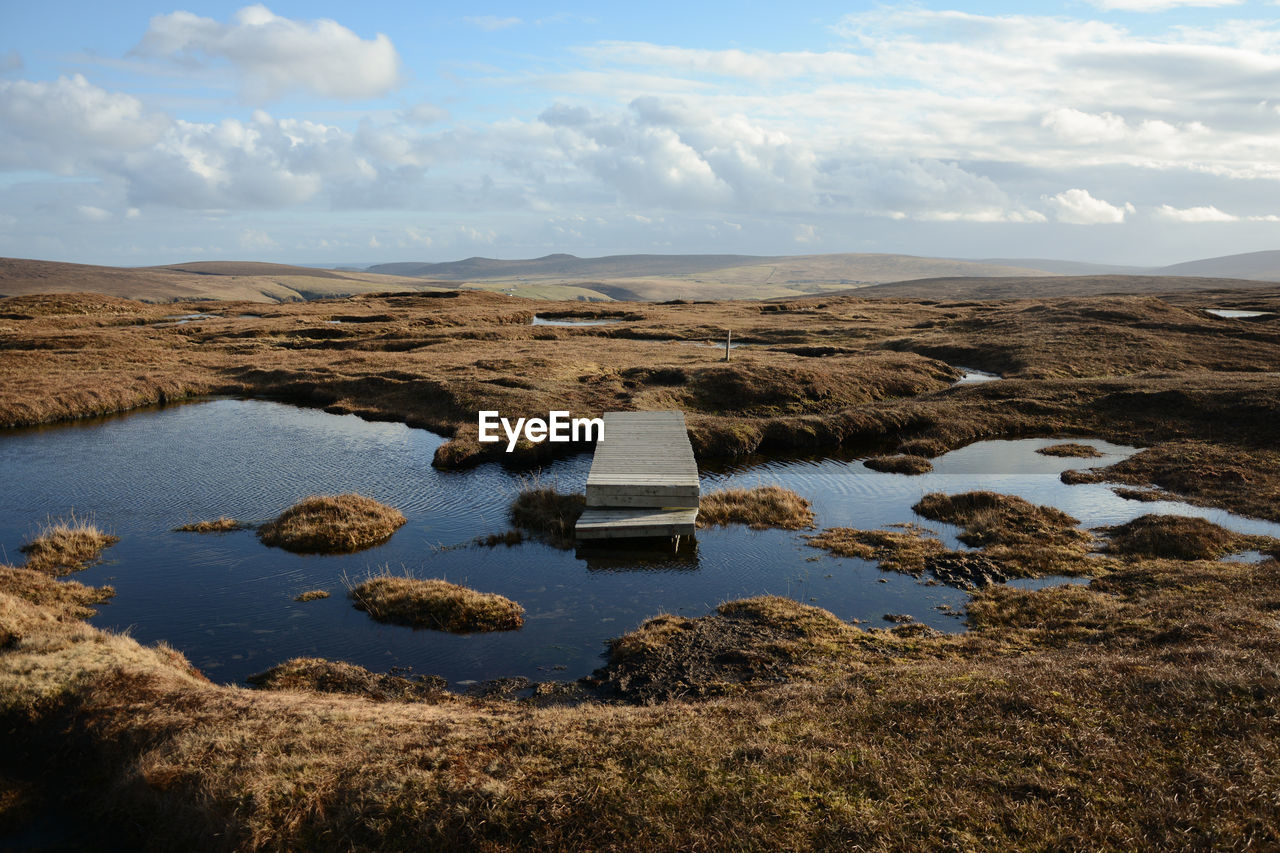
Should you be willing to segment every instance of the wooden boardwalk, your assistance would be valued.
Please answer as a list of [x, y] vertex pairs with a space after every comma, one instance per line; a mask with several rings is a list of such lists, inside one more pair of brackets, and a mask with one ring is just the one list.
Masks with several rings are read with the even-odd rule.
[[699, 497], [699, 483], [696, 463], [688, 437], [682, 412], [664, 411], [660, 412], [609, 412], [604, 414], [604, 436], [597, 444], [586, 486], [586, 508], [575, 527], [578, 539], [690, 536], [694, 531]]

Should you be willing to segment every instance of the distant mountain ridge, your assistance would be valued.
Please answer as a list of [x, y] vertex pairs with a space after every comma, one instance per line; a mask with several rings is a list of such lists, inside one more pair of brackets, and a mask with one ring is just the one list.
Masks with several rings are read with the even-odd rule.
[[597, 258], [580, 258], [570, 254], [558, 253], [532, 259], [508, 260], [474, 257], [458, 261], [434, 263], [410, 262], [379, 264], [367, 267], [365, 271], [372, 273], [459, 281], [476, 279], [507, 278], [533, 275], [584, 278], [635, 277], [647, 275], [677, 275], [778, 261], [778, 256], [721, 255], [664, 255], [642, 254], [608, 256]]
[[1211, 258], [1181, 263], [1160, 268], [1157, 273], [1163, 275], [1225, 277], [1273, 281], [1280, 281], [1280, 250], [1271, 250]]
[[1032, 267], [998, 264], [982, 261], [878, 253], [766, 256], [736, 255], [671, 255], [637, 254], [584, 258], [562, 253], [531, 259], [509, 260], [475, 257], [453, 262], [380, 264], [368, 267], [365, 272], [454, 281], [507, 280], [529, 278], [585, 281], [655, 277], [684, 276], [732, 270], [756, 270], [777, 265], [779, 274], [790, 281], [841, 283], [872, 283], [942, 275], [1034, 275], [1051, 273]]

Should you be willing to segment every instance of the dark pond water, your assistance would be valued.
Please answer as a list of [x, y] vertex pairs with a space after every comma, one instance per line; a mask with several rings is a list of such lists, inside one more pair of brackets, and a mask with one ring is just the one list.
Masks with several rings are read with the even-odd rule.
[[[805, 545], [801, 533], [723, 528], [699, 532], [694, 552], [679, 560], [652, 561], [627, 552], [589, 556], [532, 543], [490, 549], [467, 544], [476, 537], [504, 530], [506, 509], [522, 477], [492, 463], [468, 472], [438, 472], [430, 463], [441, 438], [425, 431], [268, 402], [225, 399], [58, 427], [0, 433], [0, 558], [20, 562], [19, 548], [47, 518], [88, 514], [122, 540], [106, 552], [106, 561], [75, 576], [87, 584], [114, 584], [118, 596], [100, 608], [93, 624], [129, 632], [141, 642], [169, 641], [216, 681], [235, 682], [295, 655], [350, 660], [379, 672], [397, 665], [462, 683], [515, 674], [537, 679], [581, 677], [602, 664], [603, 642], [662, 612], [703, 615], [724, 601], [771, 592], [829, 608], [840, 617], [885, 627], [882, 615], [904, 613], [944, 631], [963, 630], [961, 620], [936, 608], [963, 609], [965, 592], [878, 570], [866, 561], [831, 557]], [[1056, 476], [1064, 468], [1111, 464], [1134, 450], [1091, 440], [1106, 456], [1090, 460], [1061, 459], [1033, 453], [1050, 439], [982, 442], [938, 458], [935, 472], [918, 478], [873, 472], [854, 459], [750, 461], [703, 472], [703, 488], [780, 483], [812, 500], [820, 526], [874, 527], [915, 519], [909, 507], [926, 492], [992, 489], [1060, 507], [1090, 526], [1117, 523], [1147, 512], [1177, 512], [1202, 516], [1234, 529], [1280, 535], [1280, 526], [1180, 504], [1125, 502], [1103, 485], [1064, 486]], [[180, 523], [226, 515], [250, 522], [266, 521], [308, 494], [351, 491], [374, 497], [402, 509], [409, 521], [385, 545], [350, 556], [301, 556], [261, 545], [251, 530], [209, 535], [172, 532]], [[520, 631], [462, 636], [377, 624], [351, 606], [343, 583], [386, 568], [422, 577], [436, 577], [514, 598], [528, 610]], [[566, 491], [582, 490], [591, 456], [584, 454], [556, 461], [538, 476]], [[330, 590], [332, 598], [297, 604], [293, 596], [316, 587]], [[954, 545], [954, 527], [927, 523]]]

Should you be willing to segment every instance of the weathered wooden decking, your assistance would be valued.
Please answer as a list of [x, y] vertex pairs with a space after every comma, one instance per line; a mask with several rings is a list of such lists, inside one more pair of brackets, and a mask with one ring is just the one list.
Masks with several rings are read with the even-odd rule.
[[696, 463], [688, 437], [682, 412], [609, 412], [604, 414], [604, 436], [597, 444], [586, 486], [586, 508], [577, 523], [576, 534], [579, 539], [595, 539], [692, 535], [694, 531], [699, 497], [699, 483]]

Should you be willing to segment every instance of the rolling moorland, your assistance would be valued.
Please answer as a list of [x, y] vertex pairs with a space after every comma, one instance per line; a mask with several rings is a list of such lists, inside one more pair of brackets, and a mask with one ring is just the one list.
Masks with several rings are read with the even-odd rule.
[[[543, 683], [529, 700], [367, 688], [375, 677], [295, 678], [256, 690], [212, 684], [168, 646], [145, 647], [82, 621], [105, 592], [55, 578], [73, 566], [0, 566], [0, 827], [59, 809], [142, 845], [204, 849], [336, 849], [419, 846], [584, 849], [1250, 849], [1280, 844], [1280, 541], [1250, 543], [1269, 556], [1259, 563], [1219, 562], [1231, 538], [1173, 518], [1108, 531], [1080, 532], [1070, 517], [997, 497], [922, 500], [918, 512], [962, 525], [984, 559], [1026, 575], [1068, 567], [1091, 583], [1031, 591], [990, 584], [972, 590], [965, 634], [943, 636], [915, 624], [865, 632], [819, 609], [773, 596], [725, 603], [699, 619], [660, 615], [613, 642], [598, 674], [577, 684]], [[1280, 285], [1096, 274], [1059, 280], [1019, 273], [1024, 293], [982, 290], [1013, 284], [989, 277], [862, 289], [760, 301], [536, 302], [481, 290], [383, 288], [340, 299], [148, 303], [92, 293], [27, 294], [0, 299], [0, 427], [45, 424], [220, 393], [264, 397], [429, 428], [448, 436], [433, 464], [452, 469], [497, 460], [533, 467], [553, 445], [523, 445], [511, 456], [475, 440], [475, 412], [482, 407], [512, 415], [682, 408], [700, 459], [855, 448], [929, 458], [980, 439], [1025, 436], [1099, 437], [1148, 448], [1101, 476], [1124, 486], [1152, 486], [1190, 502], [1280, 522]], [[922, 541], [909, 529], [890, 535], [824, 530], [813, 545], [868, 554], [886, 570], [907, 570]], [[532, 326], [533, 316], [617, 320], [591, 327]], [[962, 366], [1000, 374], [1004, 381], [956, 386]], [[1256, 318], [1219, 319], [1207, 307], [1272, 312]], [[715, 346], [729, 329], [741, 346], [728, 364]]]

